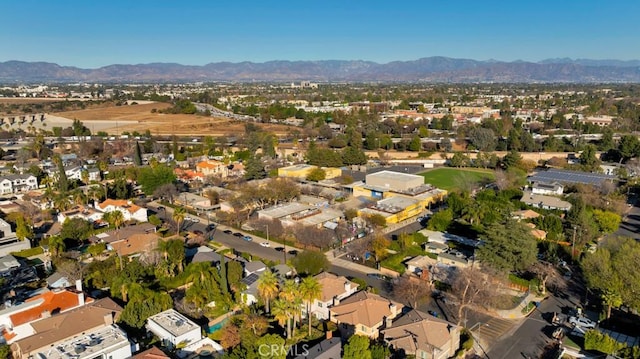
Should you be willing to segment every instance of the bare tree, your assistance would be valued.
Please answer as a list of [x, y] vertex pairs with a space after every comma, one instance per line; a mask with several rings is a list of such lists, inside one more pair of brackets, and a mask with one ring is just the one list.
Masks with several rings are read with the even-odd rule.
[[156, 197], [167, 200], [171, 203], [173, 203], [174, 199], [178, 194], [178, 192], [175, 185], [171, 184], [165, 184], [160, 186], [154, 191], [153, 196]]
[[539, 291], [544, 295], [546, 292], [547, 282], [549, 278], [556, 274], [557, 274], [557, 270], [551, 265], [549, 263], [537, 261], [528, 269], [537, 276], [540, 281], [540, 286]]
[[396, 297], [407, 302], [406, 303], [416, 309], [419, 302], [430, 295], [431, 291], [430, 282], [407, 275], [403, 275], [393, 287], [393, 292]]
[[458, 302], [457, 325], [461, 325], [463, 321], [463, 313], [466, 308], [477, 305], [485, 305], [491, 301], [495, 295], [495, 291], [496, 285], [495, 280], [492, 276], [470, 268], [457, 269], [453, 277], [452, 288], [451, 293], [457, 298]]

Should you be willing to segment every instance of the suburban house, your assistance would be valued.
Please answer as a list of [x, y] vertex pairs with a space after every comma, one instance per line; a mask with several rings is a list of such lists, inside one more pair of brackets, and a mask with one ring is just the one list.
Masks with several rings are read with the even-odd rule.
[[518, 221], [523, 220], [528, 220], [537, 218], [541, 216], [540, 214], [532, 210], [528, 209], [524, 210], [521, 210], [512, 212], [512, 218], [518, 220]]
[[125, 221], [135, 220], [139, 222], [147, 222], [148, 219], [147, 214], [147, 209], [138, 206], [127, 200], [107, 199], [101, 203], [96, 203], [95, 206], [96, 209], [105, 213], [115, 211], [117, 210], [122, 212], [124, 217]]
[[75, 353], [76, 351], [74, 343], [82, 344], [78, 349], [78, 358], [87, 359], [98, 357], [108, 358], [110, 356], [114, 358], [123, 358], [131, 356], [131, 346], [125, 334], [114, 324], [119, 318], [122, 308], [109, 298], [103, 298], [92, 303], [29, 323], [33, 334], [12, 343], [11, 347], [13, 358], [19, 359], [36, 358], [66, 358], [68, 352]]
[[8, 255], [12, 252], [15, 252], [31, 248], [31, 244], [29, 240], [19, 240], [15, 234], [12, 230], [10, 224], [0, 218], [0, 256]]
[[47, 287], [51, 289], [60, 289], [68, 287], [72, 285], [69, 281], [66, 275], [61, 273], [61, 272], [56, 271], [48, 277], [46, 279]]
[[142, 224], [112, 230], [94, 235], [87, 240], [92, 243], [107, 243], [107, 250], [114, 250], [119, 256], [129, 256], [135, 254], [139, 254], [151, 252], [156, 248], [160, 237], [156, 232], [156, 227], [149, 223], [140, 223]]
[[83, 306], [88, 302], [93, 302], [92, 298], [86, 298], [82, 290], [81, 282], [76, 284], [76, 290], [70, 290], [65, 289], [51, 290], [45, 289], [42, 293], [27, 299], [23, 302], [6, 308], [0, 312], [0, 324], [3, 329], [3, 335], [7, 343], [11, 343], [34, 334], [34, 330], [30, 324], [35, 321], [68, 311], [75, 308]]
[[424, 272], [429, 272], [429, 269], [437, 263], [438, 261], [426, 255], [421, 255], [412, 258], [405, 263], [408, 272], [413, 274], [420, 275]]
[[9, 194], [13, 194], [17, 193], [26, 192], [37, 189], [38, 185], [37, 178], [30, 174], [11, 174], [0, 177], [0, 195]]
[[298, 350], [299, 355], [296, 356], [295, 359], [334, 359], [341, 358], [342, 352], [342, 341], [340, 337], [333, 337], [331, 332], [327, 332], [327, 336], [324, 340], [317, 344], [305, 350]]
[[175, 197], [174, 202], [176, 204], [182, 205], [191, 208], [199, 210], [212, 210], [213, 208], [212, 204], [210, 199], [193, 193], [187, 192], [183, 192]]
[[202, 337], [201, 332], [201, 327], [172, 308], [152, 316], [147, 319], [146, 329], [159, 338], [164, 346], [170, 349], [174, 348], [180, 344], [187, 344], [199, 341]]
[[364, 291], [360, 291], [347, 298], [342, 301], [336, 301], [333, 307], [329, 308], [330, 320], [336, 323], [343, 337], [348, 338], [353, 335], [364, 335], [374, 339], [378, 339], [379, 331], [388, 319], [390, 320], [401, 314], [404, 306], [399, 303], [369, 292]]
[[4, 277], [7, 276], [11, 275], [13, 271], [21, 266], [20, 262], [12, 255], [8, 254], [1, 257], [0, 258], [0, 276]]
[[415, 358], [436, 359], [444, 359], [453, 357], [460, 344], [460, 328], [454, 324], [413, 309], [412, 310], [398, 318], [383, 330], [381, 332], [385, 342], [396, 352], [401, 352], [407, 356], [414, 356]]
[[196, 172], [200, 172], [205, 176], [228, 177], [228, 167], [223, 162], [215, 160], [206, 160], [196, 164]]
[[564, 186], [558, 182], [548, 183], [538, 182], [534, 182], [531, 187], [531, 191], [533, 194], [550, 195], [562, 195], [564, 190]]
[[525, 191], [520, 201], [533, 207], [545, 209], [569, 211], [572, 205], [568, 202], [556, 197], [550, 196], [545, 195], [535, 194], [529, 191]]
[[152, 346], [151, 348], [134, 355], [133, 355], [132, 359], [168, 359], [171, 358], [162, 351], [162, 350], [155, 346]]
[[457, 255], [447, 252], [443, 252], [438, 254], [437, 258], [437, 262], [450, 266], [464, 268], [468, 267], [473, 263], [466, 258], [467, 257]]
[[95, 209], [94, 208], [80, 205], [77, 205], [72, 208], [68, 210], [58, 213], [57, 218], [58, 222], [62, 224], [68, 219], [79, 218], [93, 223], [97, 221], [101, 220], [104, 213]]
[[345, 277], [326, 272], [323, 272], [315, 276], [315, 278], [322, 288], [322, 292], [320, 298], [313, 301], [310, 308], [311, 313], [319, 319], [325, 320], [329, 319], [329, 307], [330, 307], [358, 291], [358, 285], [355, 283], [350, 281]]

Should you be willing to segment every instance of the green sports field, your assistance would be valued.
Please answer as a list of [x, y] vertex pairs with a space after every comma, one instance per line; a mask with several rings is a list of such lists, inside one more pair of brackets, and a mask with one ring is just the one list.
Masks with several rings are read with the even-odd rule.
[[495, 175], [492, 170], [472, 169], [448, 168], [439, 168], [420, 173], [425, 179], [425, 183], [431, 184], [438, 188], [441, 188], [450, 191], [464, 186], [470, 182], [476, 183], [485, 182], [489, 182], [495, 180]]

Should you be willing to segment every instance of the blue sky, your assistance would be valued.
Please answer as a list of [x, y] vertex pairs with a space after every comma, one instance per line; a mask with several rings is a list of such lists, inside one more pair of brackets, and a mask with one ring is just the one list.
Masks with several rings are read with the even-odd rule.
[[177, 1], [118, 0], [50, 1], [21, 0], [3, 2], [0, 26], [0, 61], [14, 60], [55, 62], [64, 65], [93, 68], [111, 64], [131, 64], [157, 62], [175, 62], [192, 66], [223, 61], [237, 62], [246, 61], [261, 62], [273, 60], [369, 60], [383, 63], [396, 60], [411, 60], [431, 56], [443, 56], [459, 58], [538, 61], [543, 59], [561, 57], [601, 59], [640, 59], [640, 29], [636, 26], [640, 0], [578, 0], [498, 1], [430, 0], [412, 1], [344, 0], [340, 1], [280, 0], [243, 1], [239, 0]]

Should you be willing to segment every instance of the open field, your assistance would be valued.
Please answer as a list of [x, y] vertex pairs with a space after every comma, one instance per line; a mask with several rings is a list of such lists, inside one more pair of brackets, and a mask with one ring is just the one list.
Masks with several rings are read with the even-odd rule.
[[495, 179], [495, 175], [493, 171], [489, 170], [475, 169], [442, 168], [434, 169], [420, 174], [425, 178], [425, 182], [448, 191], [459, 188], [463, 183], [474, 182], [476, 183], [484, 181], [491, 181]]
[[[72, 119], [77, 119], [83, 122], [88, 128], [92, 129], [92, 122], [103, 131], [113, 134], [119, 134], [125, 131], [131, 132], [136, 131], [142, 133], [149, 129], [153, 135], [163, 135], [172, 134], [186, 136], [200, 136], [204, 135], [219, 136], [231, 136], [244, 132], [244, 126], [245, 122], [223, 118], [181, 114], [173, 114], [151, 113], [152, 109], [160, 110], [171, 106], [165, 103], [148, 103], [146, 104], [113, 106], [55, 113], [56, 116]], [[289, 126], [273, 124], [256, 124], [265, 130], [283, 136], [290, 132], [293, 128]]]

